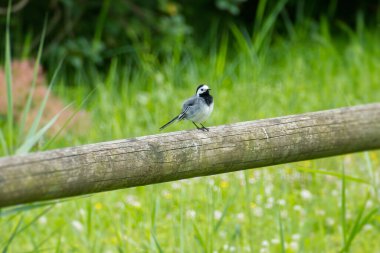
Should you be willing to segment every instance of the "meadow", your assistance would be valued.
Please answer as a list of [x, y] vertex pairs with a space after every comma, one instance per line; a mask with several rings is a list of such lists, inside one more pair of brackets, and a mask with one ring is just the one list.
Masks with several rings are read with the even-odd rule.
[[[53, 202], [40, 206], [29, 205], [0, 210], [0, 249], [7, 252], [262, 252], [380, 252], [380, 151], [373, 151], [276, 166], [121, 190]], [[355, 30], [342, 25], [338, 36], [333, 35], [328, 24], [322, 21], [308, 25], [293, 27], [289, 36], [264, 34], [263, 38], [252, 38], [234, 26], [220, 41], [209, 41], [211, 46], [206, 50], [180, 42], [173, 46], [173, 56], [163, 60], [150, 50], [137, 50], [139, 65], [136, 69], [113, 60], [106, 74], [91, 72], [90, 78], [83, 78], [83, 73], [78, 73], [69, 80], [60, 74], [53, 88], [53, 93], [75, 107], [85, 109], [91, 117], [85, 134], [62, 133], [49, 146], [35, 145], [32, 150], [70, 146], [154, 134], [158, 134], [158, 128], [179, 112], [182, 100], [193, 94], [198, 84], [206, 83], [211, 87], [215, 102], [215, 108], [207, 126], [224, 124], [375, 102], [380, 99], [380, 42], [379, 29], [365, 27], [359, 20]], [[179, 122], [164, 131], [173, 131], [194, 128], [190, 122]], [[1, 126], [5, 144], [9, 129], [4, 122]], [[50, 140], [46, 137], [40, 141], [45, 143]], [[12, 134], [17, 135], [17, 124]], [[6, 155], [4, 147], [0, 155]]]

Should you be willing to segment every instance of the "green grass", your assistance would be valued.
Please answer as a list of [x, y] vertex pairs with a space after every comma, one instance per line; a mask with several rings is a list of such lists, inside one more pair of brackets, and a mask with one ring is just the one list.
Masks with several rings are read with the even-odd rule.
[[[338, 252], [380, 252], [379, 174], [380, 153], [376, 151], [276, 166], [246, 171], [115, 191], [59, 202], [55, 205], [3, 211], [0, 215], [0, 250], [11, 252]], [[53, 90], [67, 101], [80, 105], [92, 90], [97, 87], [84, 106], [92, 117], [92, 123], [85, 135], [66, 134], [59, 137], [50, 147], [61, 147], [158, 133], [158, 128], [179, 112], [181, 102], [193, 93], [198, 83], [208, 83], [215, 98], [215, 110], [207, 126], [286, 115], [380, 101], [380, 38], [378, 30], [359, 29], [355, 31], [345, 29], [345, 33], [337, 37], [332, 36], [327, 23], [322, 21], [309, 27], [292, 27], [293, 35], [289, 38], [268, 36], [271, 21], [263, 19], [268, 26], [259, 39], [267, 45], [246, 36], [235, 27], [231, 26], [232, 35], [225, 35], [208, 53], [194, 47], [189, 50], [176, 45], [177, 57], [159, 61], [153, 52], [138, 50], [139, 67], [132, 71], [128, 66], [120, 65], [115, 58], [106, 75], [94, 74], [90, 83], [78, 78], [78, 82], [68, 86], [62, 76]], [[171, 126], [166, 131], [194, 128], [191, 123], [181, 122]], [[270, 45], [267, 36], [272, 39]]]

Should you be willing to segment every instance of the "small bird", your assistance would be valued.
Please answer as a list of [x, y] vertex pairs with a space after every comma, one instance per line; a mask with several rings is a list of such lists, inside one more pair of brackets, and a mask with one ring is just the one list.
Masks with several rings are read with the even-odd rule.
[[[195, 125], [197, 129], [204, 131], [208, 131], [210, 130], [202, 125], [202, 124], [210, 115], [213, 110], [214, 105], [213, 98], [209, 93], [210, 89], [206, 84], [202, 84], [197, 87], [195, 95], [185, 101], [182, 106], [182, 112], [160, 128], [162, 130], [174, 122], [179, 121], [184, 119], [189, 120]], [[202, 127], [200, 127], [195, 123], [199, 123]]]

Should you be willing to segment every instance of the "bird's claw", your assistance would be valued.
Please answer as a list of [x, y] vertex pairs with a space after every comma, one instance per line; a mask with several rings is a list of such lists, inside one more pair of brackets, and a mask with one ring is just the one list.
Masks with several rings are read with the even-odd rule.
[[208, 133], [209, 129], [205, 127], [203, 127], [198, 129], [202, 131], [207, 131]]

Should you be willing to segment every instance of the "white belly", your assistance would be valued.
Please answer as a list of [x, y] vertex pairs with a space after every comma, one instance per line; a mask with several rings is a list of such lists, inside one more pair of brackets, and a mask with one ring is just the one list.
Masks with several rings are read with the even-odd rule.
[[207, 120], [211, 113], [212, 113], [214, 105], [214, 103], [213, 103], [209, 106], [205, 105], [203, 106], [201, 111], [195, 115], [194, 116], [191, 120], [197, 123], [201, 123]]

